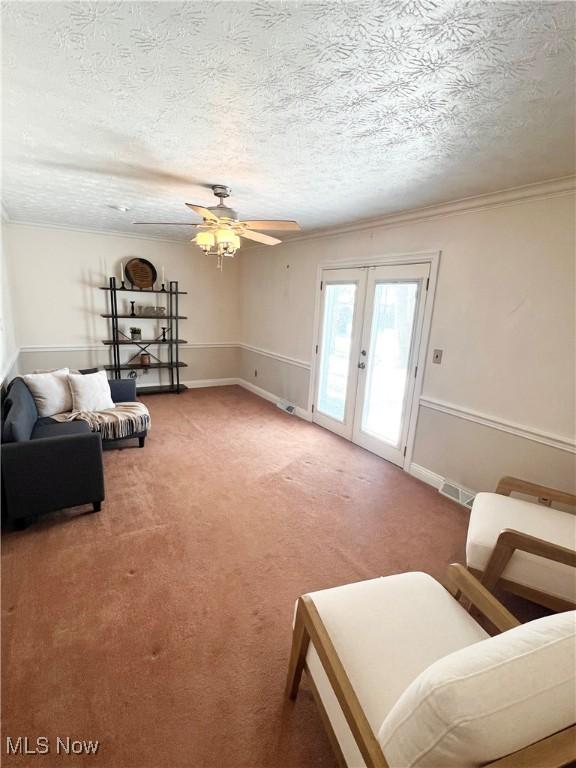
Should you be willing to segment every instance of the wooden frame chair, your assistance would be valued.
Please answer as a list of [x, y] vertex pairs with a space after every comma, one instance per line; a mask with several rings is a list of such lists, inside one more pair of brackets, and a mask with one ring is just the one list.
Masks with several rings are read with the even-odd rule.
[[[487, 589], [492, 590], [498, 586], [514, 594], [537, 603], [557, 612], [575, 609], [576, 604], [541, 590], [535, 589], [501, 577], [504, 570], [516, 550], [540, 556], [576, 568], [576, 551], [544, 540], [514, 529], [505, 528], [500, 533], [491, 556], [483, 572], [475, 568], [469, 567], [470, 572], [478, 577]], [[551, 488], [512, 477], [506, 476], [499, 480], [495, 493], [500, 495], [509, 496], [514, 492], [536, 498], [538, 504], [550, 508], [553, 502], [576, 507], [576, 495], [571, 494]]]
[[[307, 671], [307, 679], [339, 765], [343, 768], [348, 768], [322, 700], [307, 667], [306, 656], [310, 642], [313, 644], [367, 768], [389, 768], [380, 745], [371, 727], [323, 622], [310, 596], [304, 595], [298, 599], [293, 634], [293, 638], [286, 685], [286, 695], [292, 700], [296, 699], [303, 671]], [[561, 768], [576, 762], [576, 724], [507, 756], [486, 764], [492, 768]], [[452, 564], [449, 568], [444, 586], [456, 600], [464, 598], [488, 620], [497, 630], [496, 634], [517, 627], [520, 623], [462, 564]]]

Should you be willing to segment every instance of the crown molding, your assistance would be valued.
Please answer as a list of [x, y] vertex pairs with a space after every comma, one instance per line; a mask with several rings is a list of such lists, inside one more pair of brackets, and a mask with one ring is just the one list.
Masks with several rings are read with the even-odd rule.
[[22, 220], [9, 219], [10, 224], [33, 229], [48, 229], [60, 231], [68, 231], [83, 234], [91, 234], [100, 236], [115, 237], [148, 241], [161, 242], [173, 245], [187, 246], [189, 242], [179, 239], [173, 239], [162, 237], [157, 237], [150, 235], [141, 235], [134, 233], [130, 233], [113, 230], [101, 230], [49, 223], [33, 222]]
[[[375, 218], [362, 220], [352, 224], [315, 230], [290, 237], [282, 242], [286, 245], [292, 243], [331, 237], [367, 230], [400, 226], [407, 223], [413, 223], [518, 204], [525, 202], [568, 196], [576, 193], [576, 175], [549, 180], [459, 199], [421, 208], [409, 209]], [[253, 246], [250, 250], [261, 250], [265, 246]]]
[[[397, 226], [407, 223], [425, 221], [446, 216], [462, 214], [487, 209], [517, 204], [530, 200], [535, 200], [566, 196], [576, 192], [576, 175], [572, 175], [543, 181], [423, 207], [405, 210], [370, 219], [363, 220], [345, 225], [314, 230], [286, 238], [283, 244], [336, 236], [365, 230]], [[74, 232], [184, 245], [188, 242], [181, 239], [136, 234], [114, 230], [84, 228], [68, 225], [20, 220], [9, 217], [6, 206], [2, 203], [2, 218], [13, 224], [33, 228], [61, 230]], [[251, 245], [242, 247], [242, 251], [262, 250], [265, 246]]]

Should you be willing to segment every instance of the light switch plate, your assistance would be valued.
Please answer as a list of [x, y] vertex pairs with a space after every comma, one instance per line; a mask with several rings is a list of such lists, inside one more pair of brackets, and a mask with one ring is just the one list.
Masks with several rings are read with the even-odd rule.
[[437, 364], [441, 364], [442, 360], [443, 352], [443, 350], [439, 349], [435, 349], [433, 352], [433, 363]]

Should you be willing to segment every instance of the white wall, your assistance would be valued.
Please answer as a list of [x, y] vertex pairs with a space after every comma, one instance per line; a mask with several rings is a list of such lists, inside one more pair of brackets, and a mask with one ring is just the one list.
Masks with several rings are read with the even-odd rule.
[[[320, 238], [289, 242], [272, 249], [259, 248], [241, 255], [243, 341], [251, 346], [309, 362], [313, 341], [313, 321], [317, 268], [320, 262], [434, 250], [442, 252], [429, 349], [444, 349], [442, 366], [426, 364], [423, 397], [521, 426], [565, 440], [574, 438], [575, 349], [574, 338], [574, 198], [573, 194], [537, 199]], [[563, 464], [562, 480], [567, 487], [573, 483], [573, 455], [540, 445], [544, 466], [532, 466], [534, 458], [518, 463], [508, 448], [491, 455], [480, 447], [473, 460], [489, 464], [489, 470], [468, 471], [457, 459], [461, 434], [442, 450], [453, 455], [451, 462], [445, 462], [424, 430], [444, 428], [423, 417], [417, 431], [415, 461], [441, 474], [453, 474], [451, 479], [482, 488], [512, 468], [536, 480], [551, 477], [554, 463]], [[469, 420], [467, 438], [481, 445], [483, 439]], [[443, 415], [442, 424], [454, 416]]]
[[12, 248], [11, 229], [7, 222], [2, 221], [2, 231], [0, 255], [0, 277], [1, 281], [0, 300], [0, 383], [13, 375], [18, 351], [18, 340], [13, 305], [13, 281], [11, 271], [11, 254]]
[[[109, 352], [101, 344], [101, 339], [110, 338], [109, 321], [99, 316], [107, 310], [108, 292], [98, 290], [112, 274], [120, 276], [120, 262], [136, 256], [148, 259], [156, 266], [159, 276], [164, 265], [167, 280], [177, 279], [188, 295], [181, 297], [180, 313], [188, 317], [180, 325], [180, 336], [194, 346], [182, 350], [182, 358], [189, 362], [190, 369], [183, 372], [183, 379], [210, 378], [235, 375], [229, 365], [235, 365], [235, 350], [228, 351], [217, 346], [236, 338], [239, 324], [238, 277], [238, 261], [227, 260], [222, 274], [216, 268], [215, 260], [206, 256], [191, 244], [23, 225], [11, 224], [12, 249], [13, 299], [22, 350], [21, 366], [24, 371], [55, 365], [81, 366], [108, 362]], [[136, 319], [120, 321], [120, 328], [127, 333], [131, 325], [142, 327], [144, 337], [148, 328], [160, 333], [161, 320]], [[154, 304], [152, 297], [139, 298], [138, 294], [127, 293], [118, 300], [129, 310], [129, 298], [143, 304]], [[153, 383], [150, 375], [142, 384]]]
[[[445, 350], [442, 366], [427, 364], [415, 443], [414, 462], [475, 490], [493, 487], [499, 475], [513, 474], [571, 489], [574, 484], [574, 455], [569, 448], [574, 436], [575, 349], [574, 340], [574, 195], [561, 192], [460, 212], [376, 226], [369, 229], [296, 241], [272, 248], [243, 249], [235, 260], [227, 260], [223, 274], [217, 271], [214, 261], [187, 244], [13, 224], [7, 229], [8, 264], [3, 264], [3, 317], [11, 317], [7, 308], [12, 301], [14, 321], [4, 320], [3, 348], [14, 349], [17, 327], [21, 371], [67, 365], [78, 367], [108, 362], [108, 351], [100, 344], [110, 331], [100, 315], [106, 308], [106, 294], [97, 287], [130, 256], [146, 257], [189, 291], [181, 307], [188, 320], [182, 322], [181, 335], [191, 344], [181, 352], [188, 365], [183, 380], [233, 379], [237, 377], [307, 409], [317, 270], [321, 262], [440, 249], [442, 256], [429, 347]], [[11, 283], [4, 279], [6, 266], [11, 273]]]

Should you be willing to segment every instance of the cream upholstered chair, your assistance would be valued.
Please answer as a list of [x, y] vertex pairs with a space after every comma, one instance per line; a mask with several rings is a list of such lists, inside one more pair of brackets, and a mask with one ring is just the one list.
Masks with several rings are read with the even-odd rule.
[[[495, 493], [478, 493], [474, 501], [470, 519], [466, 550], [467, 566], [490, 591], [498, 584], [507, 590], [557, 611], [574, 609], [576, 604], [576, 514], [551, 508], [553, 502], [568, 506], [576, 506], [576, 496], [514, 478], [504, 477], [499, 482]], [[537, 499], [538, 503], [510, 497], [513, 492]]]
[[[502, 768], [552, 768], [570, 764], [576, 757], [576, 612], [557, 614], [522, 625], [460, 564], [449, 568], [446, 588], [424, 573], [408, 573], [366, 581], [304, 595], [297, 601], [286, 695], [295, 699], [304, 669], [339, 764], [351, 768], [437, 768], [491, 766]], [[461, 595], [471, 602], [500, 633], [491, 638], [458, 601]]]

